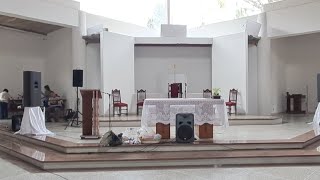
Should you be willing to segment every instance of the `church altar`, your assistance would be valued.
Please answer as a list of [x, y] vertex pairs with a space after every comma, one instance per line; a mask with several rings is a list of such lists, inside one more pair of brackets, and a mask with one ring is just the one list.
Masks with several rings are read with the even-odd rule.
[[158, 99], [145, 99], [142, 112], [141, 122], [141, 126], [144, 127], [154, 126], [158, 123], [166, 124], [175, 125], [175, 118], [176, 114], [181, 113], [190, 113], [194, 114], [194, 125], [202, 125], [206, 123], [211, 124], [217, 126], [227, 127], [229, 126], [227, 113], [224, 99], [195, 98], [170, 98], [172, 99], [164, 98], [160, 98]]

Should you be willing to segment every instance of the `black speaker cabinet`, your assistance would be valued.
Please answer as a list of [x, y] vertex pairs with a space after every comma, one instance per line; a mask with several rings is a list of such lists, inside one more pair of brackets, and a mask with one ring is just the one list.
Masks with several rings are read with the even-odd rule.
[[22, 117], [24, 116], [20, 115], [15, 115], [13, 116], [12, 117], [12, 131], [15, 132], [19, 131], [20, 129], [21, 124], [22, 120]]
[[190, 113], [181, 113], [176, 115], [176, 142], [181, 143], [187, 143], [194, 142], [194, 115]]
[[82, 87], [83, 85], [83, 70], [73, 70], [73, 87]]
[[23, 74], [23, 101], [24, 107], [36, 107], [41, 105], [41, 72], [28, 71], [24, 71]]

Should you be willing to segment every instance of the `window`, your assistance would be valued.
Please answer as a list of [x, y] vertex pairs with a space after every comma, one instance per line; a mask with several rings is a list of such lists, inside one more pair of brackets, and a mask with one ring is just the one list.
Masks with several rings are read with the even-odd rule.
[[[180, 24], [187, 25], [188, 28], [200, 26], [217, 22], [235, 19], [260, 13], [262, 9], [263, 4], [279, 1], [281, 0], [170, 0], [170, 24]], [[134, 24], [155, 29], [159, 29], [161, 24], [167, 24], [167, 0], [76, 0], [81, 2], [81, 9], [86, 12]]]
[[198, 27], [204, 25], [222, 21], [230, 20], [234, 19], [248, 16], [260, 13], [262, 9], [263, 4], [268, 3], [274, 2], [280, 0], [170, 0], [170, 6], [171, 12], [170, 22], [173, 24], [181, 24], [188, 25], [188, 28], [194, 27]]
[[167, 20], [166, 0], [76, 0], [80, 2], [81, 10], [85, 11], [92, 14], [103, 16], [109, 18], [126, 22], [138, 25], [157, 29], [162, 24], [167, 23], [166, 18]]

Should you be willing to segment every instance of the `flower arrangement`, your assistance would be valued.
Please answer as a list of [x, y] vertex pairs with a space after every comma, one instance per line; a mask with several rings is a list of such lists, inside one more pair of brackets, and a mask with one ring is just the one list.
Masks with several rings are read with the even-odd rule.
[[220, 93], [221, 93], [221, 89], [219, 88], [213, 88], [212, 91], [214, 100], [215, 99], [220, 99], [221, 98]]

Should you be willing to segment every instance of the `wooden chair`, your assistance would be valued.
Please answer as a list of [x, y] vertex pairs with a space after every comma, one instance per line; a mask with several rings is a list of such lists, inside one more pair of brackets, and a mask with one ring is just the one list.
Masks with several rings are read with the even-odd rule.
[[212, 91], [210, 89], [207, 89], [203, 90], [203, 98], [212, 98]]
[[[121, 99], [121, 95], [120, 90], [116, 89], [112, 90], [112, 94], [111, 92], [113, 99], [112, 97], [113, 101], [113, 116], [115, 116], [115, 108], [118, 108], [119, 110], [119, 114], [117, 115], [121, 116], [121, 114], [125, 114], [128, 115], [128, 104], [122, 102]], [[126, 110], [126, 113], [122, 113], [122, 110]], [[124, 108], [126, 109], [123, 109]]]
[[238, 90], [234, 89], [231, 89], [229, 92], [229, 100], [230, 101], [226, 102], [226, 106], [228, 107], [228, 112], [230, 116], [232, 113], [232, 106], [234, 106], [235, 112], [234, 110], [234, 114], [237, 114], [237, 100]]
[[168, 98], [182, 98], [182, 83], [174, 83], [172, 84], [168, 84]]
[[146, 90], [140, 89], [142, 90], [137, 90], [137, 115], [139, 115], [139, 107], [141, 107], [142, 109], [144, 101], [146, 98]]

